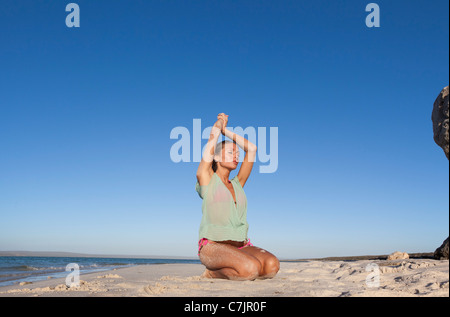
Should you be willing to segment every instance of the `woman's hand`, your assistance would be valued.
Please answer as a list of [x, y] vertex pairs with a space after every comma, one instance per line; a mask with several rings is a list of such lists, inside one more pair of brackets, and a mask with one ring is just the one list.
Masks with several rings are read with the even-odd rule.
[[225, 129], [227, 125], [228, 121], [228, 115], [227, 115], [223, 113], [219, 114], [218, 117], [217, 116], [219, 122], [220, 118], [223, 122], [221, 127], [219, 127], [223, 135], [225, 135]]

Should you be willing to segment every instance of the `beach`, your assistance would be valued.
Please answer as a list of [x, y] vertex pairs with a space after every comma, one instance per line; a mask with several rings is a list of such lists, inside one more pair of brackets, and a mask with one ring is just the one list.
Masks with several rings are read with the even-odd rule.
[[80, 275], [79, 286], [67, 287], [65, 278], [54, 278], [46, 280], [0, 287], [0, 297], [449, 297], [449, 261], [428, 259], [405, 259], [397, 260], [318, 261], [282, 262], [279, 273], [274, 279], [247, 281], [234, 281], [203, 278], [204, 265], [184, 263], [140, 265]]

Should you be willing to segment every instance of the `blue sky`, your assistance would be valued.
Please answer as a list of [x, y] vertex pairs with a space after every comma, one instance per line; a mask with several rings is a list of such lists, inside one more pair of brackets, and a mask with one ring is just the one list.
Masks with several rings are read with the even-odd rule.
[[74, 1], [80, 6], [80, 28], [65, 27], [67, 1], [3, 0], [0, 9], [0, 250], [64, 251], [107, 254], [195, 256], [202, 202], [195, 190], [197, 162], [173, 163], [169, 153], [176, 140], [169, 138], [172, 128], [185, 127], [192, 132], [193, 119], [201, 119], [202, 129], [213, 125], [219, 112], [229, 114], [229, 127], [278, 127], [278, 169], [273, 173], [260, 173], [258, 160], [245, 187], [248, 201], [249, 236], [254, 243], [283, 258], [297, 258], [391, 253], [395, 251], [418, 252], [434, 251], [449, 234], [449, 163], [442, 151], [433, 141], [431, 112], [434, 100], [449, 80], [449, 1], [379, 1], [381, 27], [369, 28], [365, 25], [367, 1], [286, 1], [174, 1], [101, 1]]

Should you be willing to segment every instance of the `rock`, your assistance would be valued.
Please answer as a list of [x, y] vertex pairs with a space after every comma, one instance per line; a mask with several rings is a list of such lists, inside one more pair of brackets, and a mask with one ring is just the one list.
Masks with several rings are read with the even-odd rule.
[[[434, 139], [437, 145], [439, 145], [443, 150], [449, 160], [449, 85], [442, 90], [440, 94], [437, 98], [434, 104], [432, 114], [433, 127]], [[449, 248], [449, 238], [447, 238], [440, 247], [435, 250], [434, 255], [434, 259], [443, 259], [448, 260]]]
[[448, 260], [449, 258], [449, 238], [447, 238], [439, 248], [438, 247], [434, 253], [434, 258], [438, 260]]
[[446, 86], [441, 92], [434, 103], [432, 114], [434, 140], [438, 146], [440, 146], [449, 160], [449, 86]]
[[387, 260], [392, 260], [405, 259], [409, 259], [409, 257], [408, 253], [404, 252], [402, 252], [396, 251], [388, 256]]

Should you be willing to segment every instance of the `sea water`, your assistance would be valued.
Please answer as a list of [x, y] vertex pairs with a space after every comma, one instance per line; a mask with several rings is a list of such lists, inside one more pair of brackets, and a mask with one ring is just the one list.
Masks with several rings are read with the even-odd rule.
[[50, 278], [58, 278], [65, 277], [71, 272], [66, 270], [66, 266], [71, 263], [79, 264], [80, 274], [98, 272], [139, 265], [179, 263], [200, 263], [199, 260], [180, 259], [136, 258], [122, 258], [76, 257], [45, 257], [23, 256], [0, 256], [0, 287], [10, 285], [17, 284], [23, 282], [33, 282]]

